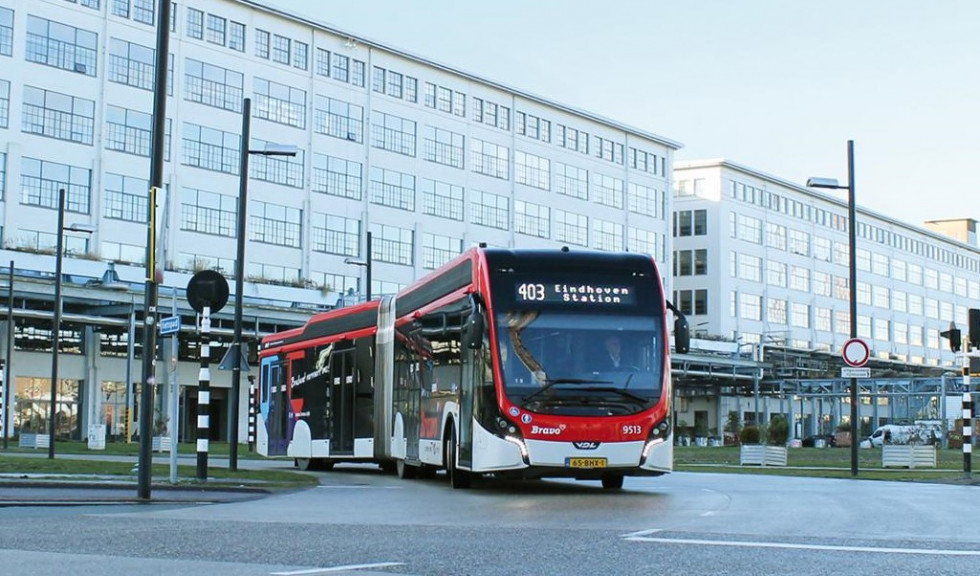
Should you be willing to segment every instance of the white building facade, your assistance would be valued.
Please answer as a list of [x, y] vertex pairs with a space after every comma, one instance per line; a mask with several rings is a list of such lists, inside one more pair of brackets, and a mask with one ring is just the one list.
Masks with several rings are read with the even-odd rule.
[[[674, 212], [674, 297], [681, 309], [690, 313], [693, 330], [742, 343], [774, 344], [802, 350], [839, 351], [850, 335], [848, 210], [846, 194], [828, 195], [725, 160], [676, 162]], [[929, 366], [955, 366], [948, 341], [940, 336], [954, 321], [966, 337], [968, 309], [980, 307], [980, 251], [977, 246], [861, 208], [858, 189], [856, 254], [857, 334], [869, 343], [875, 358]]]
[[[264, 293], [269, 285], [293, 289], [290, 300], [331, 306], [338, 294], [364, 294], [367, 231], [372, 232], [372, 296], [393, 293], [477, 242], [506, 247], [556, 247], [643, 252], [665, 261], [670, 252], [671, 169], [676, 142], [496, 83], [248, 0], [199, 0], [172, 4], [164, 193], [158, 198], [157, 217], [166, 276], [160, 294], [183, 288], [193, 271], [215, 267], [230, 278], [235, 270], [240, 153], [274, 143], [298, 147], [296, 157], [250, 156], [244, 296]], [[58, 189], [67, 190], [66, 223], [94, 226], [92, 235], [65, 234], [65, 273], [90, 273], [113, 261], [124, 280], [139, 282], [144, 275], [155, 51], [156, 0], [0, 0], [0, 261], [12, 260], [20, 270], [56, 245]], [[17, 335], [15, 384], [29, 381], [44, 390], [50, 354], [23, 352]], [[84, 371], [67, 361], [60, 377], [82, 381], [100, 380], [98, 367], [113, 363], [78, 337], [79, 347], [62, 353], [86, 358]], [[241, 143], [243, 99], [251, 98], [251, 143]], [[98, 407], [88, 406], [86, 419], [99, 420]], [[196, 359], [181, 357], [190, 370]], [[220, 374], [213, 385], [227, 385]]]

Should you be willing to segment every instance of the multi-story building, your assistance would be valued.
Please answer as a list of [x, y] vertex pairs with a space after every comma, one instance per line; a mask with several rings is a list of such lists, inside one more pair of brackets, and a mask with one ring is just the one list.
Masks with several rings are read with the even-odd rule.
[[[338, 293], [362, 293], [363, 262], [372, 261], [372, 295], [394, 292], [477, 242], [510, 247], [560, 246], [650, 253], [663, 262], [670, 252], [670, 169], [677, 142], [627, 126], [248, 0], [197, 0], [171, 4], [164, 189], [157, 206], [165, 279], [161, 294], [183, 289], [192, 271], [214, 267], [230, 275], [235, 270], [240, 156], [273, 143], [297, 147], [296, 156], [251, 156], [248, 185], [245, 301], [256, 324], [276, 317], [260, 306], [272, 302], [332, 306]], [[0, 0], [0, 260], [10, 258], [20, 274], [52, 270], [50, 254], [56, 244], [58, 190], [67, 191], [66, 222], [93, 226], [92, 235], [66, 234], [65, 273], [97, 277], [109, 262], [138, 289], [144, 275], [155, 58], [156, 0]], [[86, 345], [84, 319], [98, 310], [78, 289], [69, 294], [68, 361], [60, 376], [78, 383], [76, 435], [93, 422], [119, 423], [106, 415], [97, 382], [126, 382], [120, 363], [104, 353], [110, 344]], [[29, 389], [44, 390], [51, 345], [26, 348], [26, 329], [51, 334], [51, 290], [33, 291], [16, 282], [21, 307], [15, 313], [14, 393], [20, 402]], [[181, 347], [187, 371], [179, 377], [193, 399], [195, 347]], [[244, 98], [251, 98], [251, 142], [241, 142]], [[135, 296], [113, 292], [103, 298], [129, 304]], [[40, 415], [46, 414], [43, 397], [34, 399]], [[365, 253], [368, 230], [373, 240], [370, 258]], [[226, 374], [215, 374], [220, 396]], [[25, 424], [19, 410], [13, 423]]]
[[[683, 161], [674, 164], [673, 244], [673, 301], [688, 315], [695, 336], [732, 343], [728, 349], [740, 357], [779, 365], [782, 356], [794, 361], [783, 367], [791, 379], [840, 376], [833, 363], [850, 334], [849, 229], [847, 197], [826, 194], [726, 160]], [[948, 341], [940, 336], [954, 322], [966, 333], [968, 309], [980, 307], [980, 257], [973, 220], [931, 222], [920, 228], [856, 206], [856, 255], [857, 335], [870, 345], [872, 356], [880, 369], [874, 375], [923, 373], [939, 374], [943, 369], [959, 371]], [[701, 410], [716, 428], [730, 408], [699, 402], [691, 410]], [[879, 409], [870, 405], [861, 408], [867, 427]], [[752, 387], [752, 368], [742, 375], [743, 394]], [[883, 396], [881, 417], [888, 416], [888, 399]], [[846, 400], [839, 394], [826, 397], [839, 405]], [[782, 380], [780, 373], [765, 374], [766, 379]], [[815, 357], [832, 362], [812, 362]]]

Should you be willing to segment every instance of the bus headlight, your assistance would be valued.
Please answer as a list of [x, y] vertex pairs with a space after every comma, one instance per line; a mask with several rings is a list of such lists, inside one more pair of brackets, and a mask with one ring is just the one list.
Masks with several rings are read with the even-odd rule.
[[653, 426], [642, 452], [640, 462], [641, 466], [645, 463], [650, 451], [653, 447], [666, 441], [671, 431], [669, 418]]

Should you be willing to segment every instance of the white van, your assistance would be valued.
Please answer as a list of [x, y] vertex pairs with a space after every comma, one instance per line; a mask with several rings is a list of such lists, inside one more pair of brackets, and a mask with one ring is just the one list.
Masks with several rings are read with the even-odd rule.
[[878, 427], [866, 440], [861, 443], [863, 447], [880, 447], [884, 444], [907, 444], [911, 443], [924, 444], [934, 443], [939, 438], [933, 427], [920, 425], [900, 425], [891, 424]]

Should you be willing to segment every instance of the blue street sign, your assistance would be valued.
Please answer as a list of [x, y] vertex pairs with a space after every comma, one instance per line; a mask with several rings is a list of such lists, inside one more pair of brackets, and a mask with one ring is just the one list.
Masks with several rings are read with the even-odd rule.
[[170, 317], [165, 317], [160, 319], [159, 324], [159, 331], [161, 335], [173, 334], [179, 332], [181, 325], [181, 318], [178, 316], [172, 316]]

